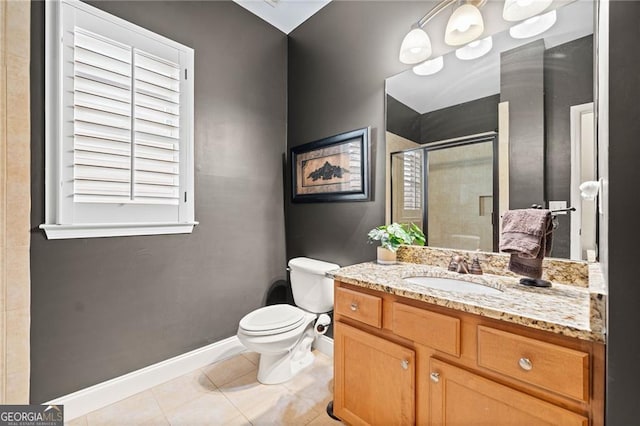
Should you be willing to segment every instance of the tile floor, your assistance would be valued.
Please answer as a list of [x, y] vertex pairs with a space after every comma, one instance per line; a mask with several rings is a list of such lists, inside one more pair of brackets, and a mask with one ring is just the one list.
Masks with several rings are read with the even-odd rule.
[[256, 380], [258, 354], [248, 352], [194, 371], [190, 373], [68, 422], [68, 426], [129, 425], [182, 425], [187, 426], [210, 425], [283, 425], [338, 426], [342, 424], [328, 417], [325, 410], [327, 403], [332, 399], [333, 377], [332, 359], [314, 350], [316, 357], [312, 365], [288, 382], [278, 385], [262, 385]]

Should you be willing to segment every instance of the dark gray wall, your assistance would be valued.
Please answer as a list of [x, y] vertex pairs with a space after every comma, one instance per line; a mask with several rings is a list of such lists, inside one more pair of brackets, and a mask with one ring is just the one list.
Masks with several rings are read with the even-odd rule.
[[[571, 150], [570, 107], [593, 101], [593, 36], [590, 35], [546, 50], [544, 54], [545, 128], [545, 191], [547, 200], [566, 200], [569, 205], [571, 199], [571, 166]], [[558, 215], [559, 226], [554, 232], [554, 240], [552, 256], [566, 258], [570, 257], [570, 226], [571, 215]]]
[[640, 180], [640, 168], [638, 162], [640, 157], [638, 103], [640, 96], [640, 51], [637, 47], [637, 42], [640, 38], [640, 27], [637, 22], [640, 15], [640, 2], [630, 1], [611, 1], [610, 5], [609, 76], [609, 208], [608, 241], [609, 309], [607, 362], [608, 366], [607, 395], [607, 426], [620, 426], [637, 424], [640, 417], [639, 391], [640, 375], [640, 335], [637, 328], [640, 323], [640, 286], [638, 282], [638, 271], [640, 231], [638, 220], [640, 209], [640, 192], [636, 187]]
[[430, 9], [435, 2], [407, 2], [391, 1], [369, 2], [337, 1], [329, 4], [290, 34], [289, 42], [288, 117], [288, 146], [292, 147], [350, 130], [367, 126], [372, 126], [372, 201], [364, 202], [309, 204], [291, 204], [290, 176], [287, 180], [286, 215], [287, 253], [289, 257], [304, 255], [345, 265], [375, 259], [375, 246], [367, 244], [366, 232], [384, 222], [384, 202], [385, 152], [384, 79], [406, 69], [398, 60], [398, 47], [411, 24]]
[[423, 114], [420, 116], [421, 130], [421, 143], [425, 143], [438, 141], [498, 130], [498, 104], [500, 101], [500, 94], [497, 94]]
[[397, 100], [393, 96], [386, 94], [386, 130], [390, 132], [410, 140], [417, 143], [420, 143], [420, 114], [408, 106]]
[[421, 144], [492, 131], [498, 131], [498, 104], [500, 100], [500, 94], [496, 94], [422, 114], [418, 113], [389, 95], [386, 96], [387, 121], [386, 130]]
[[[37, 404], [234, 335], [241, 316], [263, 304], [271, 284], [285, 277], [285, 263], [282, 160], [286, 134], [286, 36], [231, 1], [176, 2], [118, 1], [92, 3], [107, 11], [195, 49], [195, 217], [200, 223], [191, 235], [83, 239], [48, 241], [38, 229], [33, 231], [31, 245], [32, 308], [31, 339], [31, 401]], [[32, 227], [37, 227], [44, 220], [43, 163], [43, 5], [34, 2], [32, 44]]]
[[537, 40], [526, 45], [501, 53], [501, 91], [501, 102], [509, 101], [509, 203], [511, 209], [527, 208], [534, 204], [544, 204], [544, 40]]

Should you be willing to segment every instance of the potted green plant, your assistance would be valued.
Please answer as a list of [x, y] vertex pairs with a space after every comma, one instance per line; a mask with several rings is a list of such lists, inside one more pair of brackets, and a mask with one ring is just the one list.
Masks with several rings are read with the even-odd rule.
[[391, 223], [393, 224], [379, 226], [371, 230], [368, 234], [369, 243], [376, 241], [380, 241], [380, 245], [377, 249], [377, 262], [381, 264], [392, 264], [396, 263], [396, 252], [400, 245], [417, 245], [424, 246], [426, 239], [424, 234], [417, 225], [411, 223], [407, 224]]

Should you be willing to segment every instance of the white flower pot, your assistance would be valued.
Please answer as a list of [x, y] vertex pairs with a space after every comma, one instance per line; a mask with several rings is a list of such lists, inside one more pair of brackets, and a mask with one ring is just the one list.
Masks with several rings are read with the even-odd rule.
[[377, 249], [377, 263], [382, 264], [395, 264], [396, 262], [396, 252], [390, 250], [382, 247], [383, 246], [378, 246]]

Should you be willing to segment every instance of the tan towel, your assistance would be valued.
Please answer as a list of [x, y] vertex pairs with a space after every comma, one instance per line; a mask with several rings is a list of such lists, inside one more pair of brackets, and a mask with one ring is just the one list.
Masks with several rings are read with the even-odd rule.
[[550, 254], [552, 243], [552, 218], [549, 210], [541, 209], [508, 210], [504, 215], [501, 235], [500, 250], [511, 254], [508, 267], [512, 272], [532, 278], [542, 278], [542, 261], [544, 257]]

